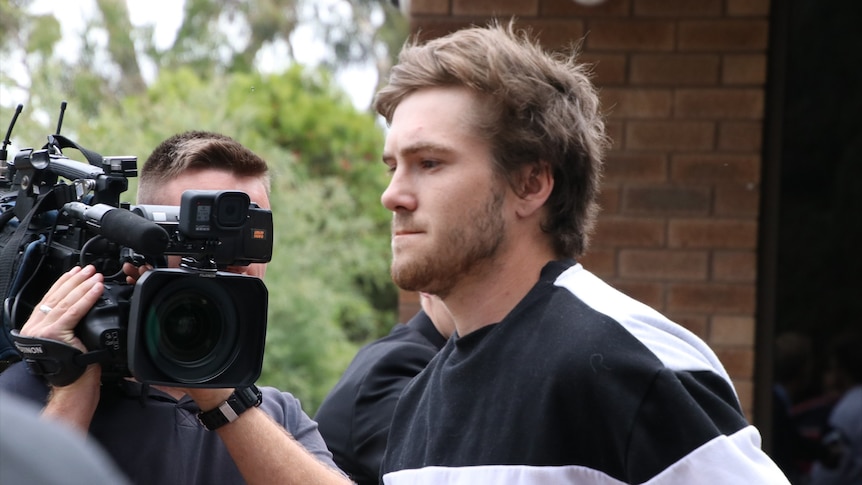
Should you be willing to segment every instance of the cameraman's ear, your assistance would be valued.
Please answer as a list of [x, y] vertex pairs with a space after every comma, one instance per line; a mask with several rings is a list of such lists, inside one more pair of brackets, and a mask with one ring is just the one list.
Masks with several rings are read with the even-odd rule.
[[542, 208], [552, 192], [554, 185], [554, 180], [551, 165], [543, 160], [536, 163], [522, 167], [518, 183], [518, 199], [516, 213], [523, 218], [529, 217]]

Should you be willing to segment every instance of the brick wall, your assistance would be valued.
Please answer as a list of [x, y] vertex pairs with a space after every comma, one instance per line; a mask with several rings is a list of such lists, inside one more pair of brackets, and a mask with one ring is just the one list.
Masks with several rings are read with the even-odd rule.
[[[555, 50], [583, 38], [581, 59], [594, 64], [595, 77], [608, 117], [608, 129], [614, 143], [607, 160], [602, 199], [603, 210], [589, 253], [582, 260], [585, 266], [621, 290], [658, 309], [705, 339], [717, 353], [733, 378], [746, 412], [751, 415], [753, 401], [756, 259], [760, 187], [761, 135], [764, 112], [769, 0], [608, 0], [597, 6], [581, 6], [571, 0], [411, 0], [411, 29], [428, 39], [473, 23], [483, 24], [495, 16], [506, 19], [515, 14], [519, 25], [531, 27], [544, 45]], [[403, 293], [400, 317], [407, 319], [419, 308], [415, 294]]]

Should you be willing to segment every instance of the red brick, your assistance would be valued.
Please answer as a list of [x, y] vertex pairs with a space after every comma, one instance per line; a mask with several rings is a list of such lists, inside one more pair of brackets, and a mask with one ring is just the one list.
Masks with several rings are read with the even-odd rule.
[[662, 182], [667, 180], [668, 165], [666, 156], [661, 154], [644, 154], [629, 152], [611, 153], [605, 160], [604, 173], [604, 181], [609, 182], [623, 182], [627, 183], [650, 182]]
[[727, 347], [717, 346], [713, 349], [721, 362], [730, 376], [735, 379], [746, 378], [752, 377], [754, 372], [754, 350], [749, 348]]
[[753, 346], [755, 342], [755, 319], [751, 316], [716, 316], [711, 320], [709, 340], [713, 345], [728, 346]]
[[596, 248], [590, 247], [584, 255], [577, 259], [587, 269], [601, 278], [606, 279], [616, 276], [617, 271], [616, 256], [616, 250], [608, 248]]
[[753, 85], [762, 86], [766, 84], [767, 61], [766, 54], [756, 54], [742, 55], [730, 55], [724, 56], [721, 82], [726, 85]]
[[571, 54], [582, 42], [585, 34], [584, 23], [578, 20], [554, 20], [538, 19], [530, 21], [532, 33], [546, 49], [563, 51]]
[[537, 16], [539, 9], [539, 0], [452, 0], [452, 10], [454, 15], [485, 15], [497, 17], [510, 17], [514, 15], [521, 16]]
[[647, 20], [636, 19], [632, 20], [609, 20], [600, 19], [589, 21], [587, 27], [589, 33], [586, 45], [589, 50], [653, 51], [671, 51], [674, 47], [675, 24], [669, 21]]
[[671, 157], [671, 180], [675, 182], [692, 182], [711, 185], [732, 184], [757, 184], [760, 179], [760, 158], [757, 154], [747, 155], [695, 154], [693, 155], [676, 155]]
[[765, 52], [768, 42], [768, 20], [745, 20], [700, 20], [680, 21], [678, 26], [679, 32], [678, 48], [682, 51], [752, 51]]
[[621, 250], [619, 256], [619, 275], [624, 278], [645, 279], [660, 281], [675, 280], [684, 280], [701, 281], [706, 279], [708, 268], [708, 254], [704, 251], [654, 250]]
[[671, 94], [670, 90], [650, 89], [616, 88], [602, 89], [601, 97], [605, 112], [612, 118], [668, 118], [671, 112]]
[[635, 0], [634, 5], [634, 16], [654, 16], [683, 17], [711, 16], [717, 16], [722, 14], [722, 0], [699, 0], [695, 1], [687, 0]]
[[665, 237], [666, 225], [664, 221], [638, 218], [605, 217], [599, 219], [593, 240], [594, 245], [601, 247], [662, 247], [665, 243]]
[[599, 206], [601, 207], [601, 214], [606, 215], [618, 214], [620, 210], [620, 204], [621, 190], [618, 185], [604, 184], [601, 189], [598, 199]]
[[705, 341], [708, 334], [708, 328], [707, 317], [699, 315], [685, 314], [670, 314], [666, 315], [669, 319], [690, 331]]
[[723, 186], [716, 188], [714, 207], [715, 215], [726, 217], [756, 217], [759, 213], [760, 194], [759, 185], [753, 184], [749, 184], [744, 186]]
[[450, 13], [450, 5], [448, 0], [410, 0], [410, 15], [433, 14], [446, 14]]
[[416, 292], [407, 291], [403, 290], [399, 290], [399, 322], [406, 322], [416, 314], [421, 308], [419, 301], [419, 294]]
[[720, 57], [713, 55], [681, 55], [677, 54], [643, 55], [632, 55], [630, 80], [633, 85], [661, 85], [676, 86], [699, 85], [717, 85], [719, 78]]
[[474, 24], [479, 25], [485, 25], [487, 22], [482, 18], [474, 18], [428, 17], [423, 17], [413, 16], [411, 19], [411, 30], [421, 41], [425, 41], [444, 36], [450, 33], [470, 26]]
[[609, 16], [624, 16], [628, 14], [630, 10], [630, 0], [607, 0], [602, 2], [597, 5], [581, 5], [571, 0], [542, 0], [540, 7], [540, 12], [541, 16], [555, 17], [586, 17]]
[[756, 247], [757, 237], [757, 222], [737, 220], [725, 220], [679, 219], [669, 221], [668, 240], [668, 246], [674, 248], [697, 248], [752, 249]]
[[746, 379], [738, 378], [732, 379], [732, 384], [736, 391], [743, 412], [748, 422], [754, 422], [753, 404], [754, 400], [754, 385], [751, 378]]
[[622, 211], [627, 214], [676, 215], [701, 215], [705, 216], [710, 213], [712, 196], [709, 189], [702, 187], [647, 186], [635, 186], [624, 188]]
[[655, 309], [660, 312], [664, 312], [665, 302], [665, 285], [660, 283], [654, 282], [623, 280], [614, 280], [609, 282], [613, 286], [626, 295]]
[[754, 283], [756, 281], [757, 269], [757, 256], [755, 251], [751, 250], [749, 251], [717, 251], [713, 254], [712, 269], [711, 273], [715, 281]]
[[737, 121], [728, 121], [719, 123], [718, 148], [724, 151], [734, 151], [757, 152], [759, 153], [762, 147], [762, 135], [763, 127], [761, 122]]
[[682, 89], [676, 92], [674, 103], [675, 116], [683, 118], [705, 118], [762, 119], [764, 109], [764, 91], [759, 89]]
[[727, 14], [730, 16], [755, 16], [768, 17], [770, 10], [770, 0], [727, 0]]
[[711, 122], [691, 121], [635, 121], [626, 124], [624, 147], [629, 150], [639, 150], [706, 151], [714, 148], [715, 136], [715, 124]]
[[[622, 121], [607, 120], [605, 125], [606, 133], [612, 145], [608, 148], [610, 153], [624, 149], [624, 125]], [[602, 107], [603, 111], [604, 107]]]
[[590, 65], [592, 70], [593, 82], [601, 86], [610, 86], [623, 84], [626, 80], [627, 59], [625, 55], [617, 54], [598, 54], [590, 52], [582, 52], [579, 57], [579, 61]]
[[667, 298], [668, 304], [668, 311], [677, 312], [695, 312], [718, 315], [724, 314], [726, 315], [753, 314], [755, 306], [755, 288], [751, 285], [740, 285], [705, 283], [680, 283], [669, 285]]

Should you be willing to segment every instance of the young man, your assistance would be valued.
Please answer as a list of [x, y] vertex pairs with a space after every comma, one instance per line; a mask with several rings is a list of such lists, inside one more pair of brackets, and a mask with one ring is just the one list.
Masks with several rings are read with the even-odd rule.
[[[115, 385], [101, 385], [101, 366], [91, 364], [80, 378], [66, 386], [49, 389], [43, 380], [29, 374], [24, 363], [19, 361], [0, 375], [0, 387], [27, 396], [44, 404], [43, 414], [69, 423], [96, 439], [108, 452], [123, 471], [134, 483], [250, 483], [266, 484], [349, 483], [337, 470], [314, 422], [302, 411], [299, 401], [288, 393], [265, 387], [260, 389], [263, 397], [258, 406], [250, 405], [232, 421], [209, 431], [197, 420], [198, 412], [220, 408], [236, 390], [145, 386], [132, 380], [122, 380]], [[170, 138], [158, 146], [141, 169], [138, 199], [141, 204], [179, 205], [182, 193], [187, 189], [245, 191], [260, 207], [269, 208], [267, 163], [255, 154], [229, 137], [208, 132], [187, 132]], [[62, 276], [46, 294], [29, 319], [19, 333], [24, 335], [57, 340], [87, 351], [73, 332], [78, 322], [102, 295], [103, 277], [90, 266], [75, 268]], [[266, 267], [264, 263], [228, 269], [262, 278]], [[137, 275], [130, 266], [126, 272]]]
[[392, 176], [381, 202], [392, 212], [392, 277], [401, 288], [439, 295], [454, 318], [456, 333], [426, 369], [407, 386], [396, 408], [381, 472], [385, 484], [424, 483], [583, 483], [600, 484], [787, 483], [786, 479], [759, 447], [759, 432], [746, 422], [726, 371], [704, 342], [652, 309], [614, 290], [571, 259], [583, 253], [594, 220], [605, 138], [598, 97], [583, 68], [572, 59], [549, 54], [511, 26], [465, 29], [423, 45], [407, 44], [374, 106], [390, 125], [382, 157]]
[[359, 485], [379, 484], [379, 472], [387, 442], [387, 438], [395, 406], [401, 393], [411, 379], [421, 372], [443, 346], [455, 328], [451, 316], [438, 297], [420, 293], [421, 309], [407, 324], [397, 324], [388, 335], [361, 348], [347, 369], [321, 405], [315, 417], [322, 435], [337, 465]]

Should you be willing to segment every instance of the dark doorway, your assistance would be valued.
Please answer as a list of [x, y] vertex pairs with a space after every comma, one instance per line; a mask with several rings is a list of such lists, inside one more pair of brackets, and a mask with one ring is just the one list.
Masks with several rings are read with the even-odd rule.
[[[779, 400], [791, 397], [794, 423], [815, 439], [836, 397], [826, 378], [832, 340], [849, 328], [862, 328], [862, 145], [862, 3], [857, 0], [775, 0], [772, 6], [767, 119], [764, 140], [764, 173], [759, 264], [758, 359], [756, 422], [764, 434], [766, 449], [779, 455], [795, 442], [789, 441], [782, 426], [772, 426]], [[788, 365], [786, 350], [810, 348], [810, 365]], [[797, 371], [792, 396], [772, 394], [773, 384]], [[805, 475], [805, 462], [800, 473]]]

